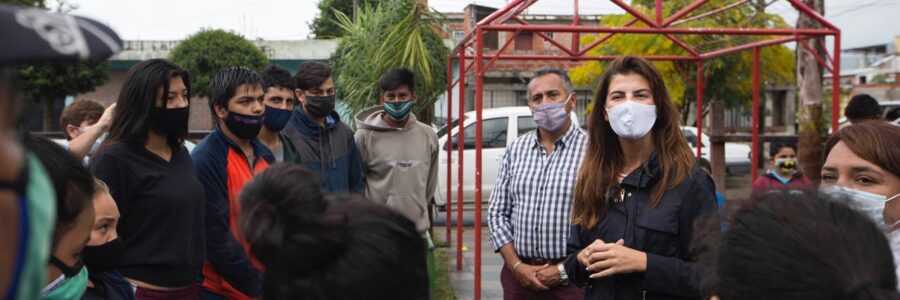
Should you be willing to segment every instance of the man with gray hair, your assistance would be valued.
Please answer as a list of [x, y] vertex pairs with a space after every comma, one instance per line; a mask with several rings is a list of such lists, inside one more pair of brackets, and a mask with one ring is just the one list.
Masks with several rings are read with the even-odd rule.
[[581, 129], [574, 125], [570, 116], [577, 103], [577, 96], [565, 71], [556, 68], [546, 67], [535, 71], [528, 85], [528, 105], [539, 128], [517, 138], [504, 154], [495, 186], [490, 199], [488, 218], [491, 233], [490, 238], [495, 251], [500, 253], [506, 264], [500, 274], [505, 299], [583, 299], [585, 290], [569, 284], [565, 269], [562, 263], [566, 256], [566, 241], [570, 231], [571, 219], [570, 214], [577, 176], [587, 144], [588, 136]]

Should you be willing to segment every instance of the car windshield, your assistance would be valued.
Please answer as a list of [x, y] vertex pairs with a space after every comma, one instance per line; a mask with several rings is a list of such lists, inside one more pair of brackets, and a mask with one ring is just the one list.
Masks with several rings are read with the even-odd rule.
[[[443, 136], [447, 133], [448, 127], [449, 126], [445, 125], [439, 129], [436, 133], [436, 134], [439, 138]], [[454, 119], [448, 123], [450, 127], [451, 128], [455, 128], [458, 124], [459, 119]], [[462, 119], [465, 120], [465, 117]]]

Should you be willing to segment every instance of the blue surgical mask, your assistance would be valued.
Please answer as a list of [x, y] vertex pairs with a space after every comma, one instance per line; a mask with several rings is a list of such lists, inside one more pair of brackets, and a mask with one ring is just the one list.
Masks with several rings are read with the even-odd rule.
[[68, 277], [62, 275], [45, 287], [42, 291], [42, 298], [49, 300], [57, 300], [80, 299], [85, 292], [87, 287], [88, 275], [88, 271], [82, 267], [75, 277]]
[[889, 225], [885, 223], [883, 214], [886, 203], [900, 197], [900, 193], [889, 198], [885, 196], [834, 185], [821, 189], [821, 193], [837, 198], [843, 197], [850, 201], [852, 207], [871, 218], [879, 227], [886, 232], [890, 232], [893, 227], [900, 223], [900, 220]]

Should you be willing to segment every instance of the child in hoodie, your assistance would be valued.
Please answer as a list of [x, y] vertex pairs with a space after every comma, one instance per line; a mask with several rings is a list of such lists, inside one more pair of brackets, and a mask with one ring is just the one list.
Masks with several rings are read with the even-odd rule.
[[753, 195], [757, 195], [772, 189], [779, 189], [783, 188], [795, 190], [815, 190], [815, 186], [802, 172], [798, 167], [796, 158], [797, 154], [797, 148], [795, 144], [787, 141], [773, 141], [769, 149], [770, 161], [773, 167], [767, 171], [765, 175], [759, 176], [753, 185]]

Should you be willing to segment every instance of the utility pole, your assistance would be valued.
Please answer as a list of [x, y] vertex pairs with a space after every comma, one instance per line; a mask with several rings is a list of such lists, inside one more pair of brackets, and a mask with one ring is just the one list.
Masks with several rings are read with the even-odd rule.
[[[813, 54], [798, 45], [796, 49], [797, 81], [799, 88], [798, 96], [800, 102], [798, 144], [799, 163], [807, 177], [817, 183], [820, 179], [820, 174], [823, 162], [824, 143], [823, 136], [826, 132], [823, 120], [823, 68], [818, 62]], [[802, 12], [798, 16], [797, 28], [821, 28], [820, 24]], [[820, 38], [810, 38], [805, 40], [798, 41], [798, 43], [805, 43], [817, 52], [820, 57], [824, 57], [824, 50], [819, 45], [823, 44]], [[820, 14], [824, 16], [824, 0], [802, 0], [802, 2]], [[832, 74], [832, 76], [839, 76], [839, 74]], [[831, 88], [840, 88], [836, 86]]]

